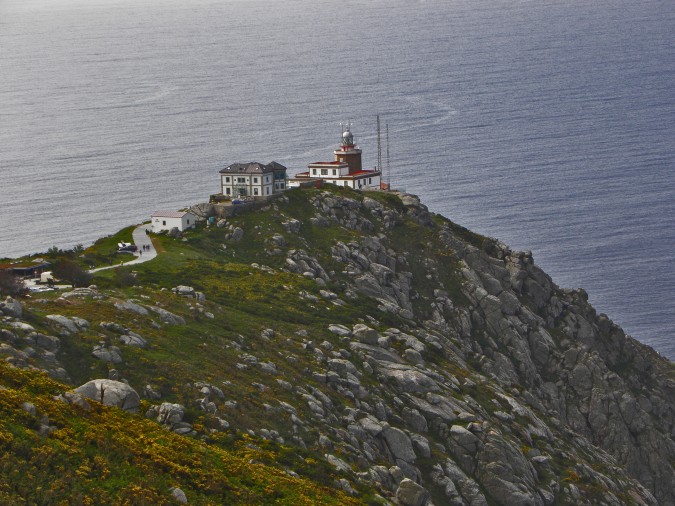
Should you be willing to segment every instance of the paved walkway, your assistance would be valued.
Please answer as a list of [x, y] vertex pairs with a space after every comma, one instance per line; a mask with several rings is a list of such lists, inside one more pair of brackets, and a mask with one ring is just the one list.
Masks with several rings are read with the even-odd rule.
[[[117, 267], [137, 264], [149, 261], [156, 257], [157, 253], [150, 238], [146, 233], [146, 229], [150, 228], [152, 224], [144, 224], [138, 226], [132, 233], [133, 242], [138, 247], [138, 251], [132, 254], [136, 257], [129, 261], [89, 270], [90, 274], [96, 272]], [[145, 245], [147, 249], [143, 249]]]

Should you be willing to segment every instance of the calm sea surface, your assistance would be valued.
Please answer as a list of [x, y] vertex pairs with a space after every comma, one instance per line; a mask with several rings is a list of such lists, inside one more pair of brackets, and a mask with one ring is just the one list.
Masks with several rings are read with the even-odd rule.
[[497, 237], [517, 249], [528, 249], [561, 287], [586, 287], [595, 306], [635, 336], [675, 360], [675, 3], [671, 0], [558, 1], [478, 0], [369, 1], [245, 0], [0, 0], [0, 258], [86, 243], [149, 217], [150, 212], [200, 202], [219, 189], [218, 170], [231, 162], [277, 160], [297, 172], [313, 161], [328, 159], [339, 138], [339, 121], [351, 120], [367, 166], [376, 164], [376, 113], [389, 123], [391, 181], [395, 186], [420, 195], [430, 208], [482, 234]]

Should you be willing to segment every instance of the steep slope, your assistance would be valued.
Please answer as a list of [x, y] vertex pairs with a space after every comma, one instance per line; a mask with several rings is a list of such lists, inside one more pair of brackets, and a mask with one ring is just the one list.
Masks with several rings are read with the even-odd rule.
[[[596, 315], [583, 290], [561, 290], [533, 263], [531, 254], [513, 251], [497, 241], [476, 235], [429, 211], [414, 196], [332, 189], [292, 191], [265, 207], [240, 214], [181, 237], [156, 236], [160, 257], [129, 272], [99, 274], [97, 288], [23, 301], [23, 311], [8, 303], [2, 323], [3, 352], [16, 367], [45, 369], [54, 378], [77, 386], [95, 378], [123, 379], [142, 396], [140, 411], [156, 426], [214, 451], [225, 451], [244, 436], [256, 440], [244, 448], [272, 445], [264, 463], [341, 490], [359, 503], [379, 500], [370, 491], [374, 486], [385, 499], [403, 504], [674, 504], [674, 427], [675, 387], [673, 365], [628, 336], [605, 315]], [[191, 503], [209, 499], [211, 493], [203, 482], [180, 483]], [[152, 490], [166, 489], [174, 471], [166, 467], [164, 480]], [[257, 494], [251, 503], [273, 502], [273, 484], [268, 498]], [[74, 410], [67, 415], [75, 425], [84, 414]], [[138, 432], [152, 431], [139, 421], [132, 424]]]

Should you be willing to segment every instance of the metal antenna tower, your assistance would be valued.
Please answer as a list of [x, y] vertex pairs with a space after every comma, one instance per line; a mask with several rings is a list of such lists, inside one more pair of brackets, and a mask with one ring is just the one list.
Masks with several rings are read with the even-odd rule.
[[377, 145], [378, 151], [377, 166], [377, 170], [381, 172], [382, 170], [382, 157], [381, 140], [381, 136], [380, 117], [378, 113], [377, 118]]
[[389, 139], [389, 133], [388, 122], [385, 126], [386, 134], [386, 161], [387, 181], [387, 185], [389, 190], [391, 190], [391, 173], [390, 162]]

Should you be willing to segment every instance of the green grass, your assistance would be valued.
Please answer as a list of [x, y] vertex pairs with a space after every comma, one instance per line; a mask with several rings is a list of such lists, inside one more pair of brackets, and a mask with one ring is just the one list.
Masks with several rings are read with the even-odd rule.
[[[0, 381], [7, 389], [0, 391], [0, 503], [8, 504], [170, 504], [170, 487], [178, 486], [186, 493], [191, 504], [365, 504], [330, 488], [333, 472], [326, 467], [305, 466], [314, 479], [296, 478], [287, 475], [277, 462], [277, 454], [283, 463], [292, 460], [288, 450], [280, 446], [257, 444], [257, 449], [247, 444], [220, 444], [215, 440], [210, 444], [175, 435], [139, 415], [130, 415], [118, 409], [106, 408], [92, 401], [92, 410], [86, 411], [52, 399], [66, 388], [36, 372], [18, 370], [0, 362]], [[55, 430], [50, 436], [38, 436], [35, 431], [38, 421], [19, 407], [27, 399], [35, 404], [40, 416], [46, 414]]]

